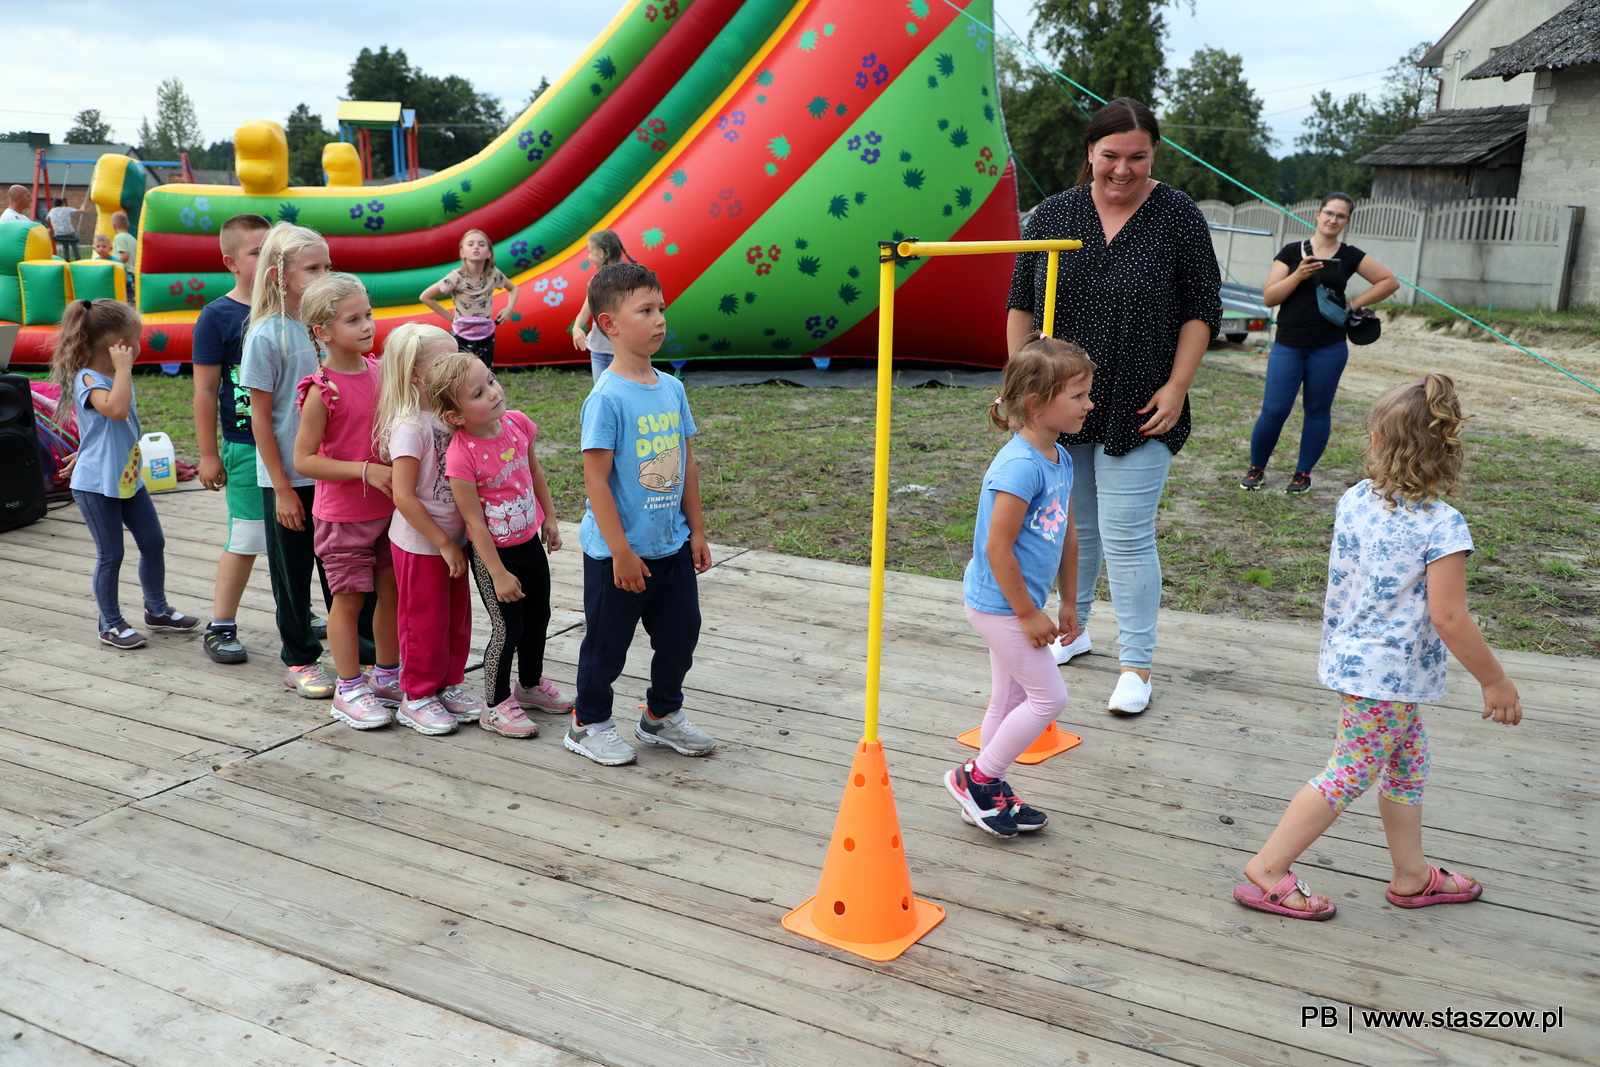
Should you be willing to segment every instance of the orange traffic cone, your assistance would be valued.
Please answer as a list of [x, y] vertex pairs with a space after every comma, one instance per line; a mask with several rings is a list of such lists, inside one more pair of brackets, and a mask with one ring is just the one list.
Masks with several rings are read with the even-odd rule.
[[[1081, 743], [1082, 739], [1077, 735], [1060, 730], [1053, 721], [1022, 754], [1018, 756], [1016, 762], [1029, 765], [1040, 763], [1054, 755], [1072, 748]], [[960, 734], [957, 739], [962, 744], [975, 749], [981, 748], [981, 726]]]
[[786, 929], [874, 961], [888, 961], [896, 958], [945, 918], [944, 908], [914, 897], [881, 741], [860, 741], [857, 748], [816, 893], [781, 920]]

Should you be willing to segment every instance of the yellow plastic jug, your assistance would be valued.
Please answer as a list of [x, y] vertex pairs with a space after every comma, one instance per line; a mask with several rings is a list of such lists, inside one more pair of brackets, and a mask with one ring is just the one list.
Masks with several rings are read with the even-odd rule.
[[140, 442], [141, 460], [141, 474], [145, 481], [147, 489], [152, 493], [176, 489], [177, 485], [175, 452], [169, 437], [164, 433], [156, 432], [143, 435]]

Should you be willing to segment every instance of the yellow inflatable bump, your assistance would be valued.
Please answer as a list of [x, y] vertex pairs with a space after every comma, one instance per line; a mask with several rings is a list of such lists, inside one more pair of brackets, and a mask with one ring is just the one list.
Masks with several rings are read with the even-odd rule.
[[115, 232], [112, 226], [111, 217], [114, 212], [123, 210], [122, 199], [128, 165], [131, 161], [129, 156], [108, 153], [101, 155], [96, 163], [91, 180], [89, 196], [97, 208], [95, 227], [95, 236], [114, 237]]
[[285, 132], [277, 122], [262, 120], [251, 120], [240, 125], [234, 134], [235, 166], [244, 194], [256, 196], [278, 195], [288, 188], [288, 150]]
[[324, 147], [322, 154], [322, 167], [327, 176], [327, 186], [363, 186], [363, 181], [359, 154], [354, 144], [343, 142], [328, 142]]
[[41, 224], [35, 224], [30, 229], [27, 236], [22, 261], [50, 260], [54, 255], [55, 250], [54, 244], [47, 228]]

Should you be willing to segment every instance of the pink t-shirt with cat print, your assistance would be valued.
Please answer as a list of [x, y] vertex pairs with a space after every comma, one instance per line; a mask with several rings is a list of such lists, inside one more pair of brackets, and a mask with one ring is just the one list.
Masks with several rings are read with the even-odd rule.
[[538, 428], [523, 412], [507, 411], [501, 421], [501, 432], [493, 438], [478, 438], [464, 431], [457, 431], [446, 453], [446, 476], [476, 483], [488, 528], [496, 545], [507, 547], [525, 543], [538, 535], [544, 516], [534, 492], [529, 460]]

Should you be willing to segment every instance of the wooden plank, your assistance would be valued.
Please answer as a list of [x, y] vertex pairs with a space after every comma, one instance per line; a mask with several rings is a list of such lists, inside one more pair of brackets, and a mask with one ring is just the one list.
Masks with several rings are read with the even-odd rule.
[[17, 815], [58, 826], [74, 825], [126, 803], [126, 797], [94, 786], [78, 782], [0, 758], [0, 805]]
[[[1189, 961], [1244, 976], [1269, 977], [1310, 995], [1371, 1006], [1428, 1003], [1472, 994], [1458, 979], [1495, 959], [1498, 995], [1523, 1005], [1552, 1001], [1562, 984], [1553, 967], [1569, 975], [1588, 966], [1584, 953], [1563, 951], [1572, 934], [1529, 928], [1529, 917], [1503, 908], [1496, 916], [1474, 915], [1486, 954], [1449, 952], [1418, 926], [1416, 917], [1381, 908], [1357, 910], [1331, 934], [1285, 921], [1264, 929], [1227, 897], [1236, 876], [1217, 862], [1218, 851], [1149, 833], [1129, 836], [1122, 827], [1108, 827], [1103, 849], [1081, 836], [1074, 821], [1066, 841], [1053, 831], [1043, 842], [1012, 845], [1005, 877], [999, 880], [980, 857], [984, 851], [949, 813], [947, 800], [934, 805], [901, 799], [900, 818], [920, 893], [946, 904], [953, 902], [1037, 926], [1033, 936], [1051, 929]], [[644, 777], [576, 769], [526, 754], [489, 759], [400, 738], [397, 746], [375, 736], [333, 731], [323, 736], [343, 747], [405, 752], [416, 762], [571, 806], [575, 796], [599, 810], [626, 809], [622, 843], [654, 857], [673, 850], [698, 859], [714, 878], [725, 878], [739, 855], [750, 849], [752, 878], [787, 908], [811, 890], [832, 813], [820, 807], [837, 795], [844, 768], [806, 760], [779, 762], [739, 749], [736, 759], [696, 761], [681, 773], [644, 763]], [[1351, 984], [1353, 961], [1383, 958], [1396, 940], [1421, 937], [1431, 953], [1410, 976], [1360, 965], [1361, 981]], [[938, 788], [900, 778], [900, 789], [927, 796]], [[960, 936], [961, 925], [948, 923], [929, 940]], [[675, 849], [655, 838], [668, 833], [689, 839]], [[791, 764], [817, 780], [790, 784]], [[1053, 853], [1059, 848], [1071, 852], [1071, 867], [1064, 870]], [[649, 834], [648, 843], [626, 835], [632, 824]], [[1229, 947], [1225, 959], [1215, 951], [1219, 935]], [[542, 770], [531, 777], [524, 768], [531, 761]], [[469, 758], [471, 771], [457, 770]]]
[[[230, 779], [527, 870], [534, 878], [552, 878], [699, 917], [747, 936], [784, 945], [795, 943], [774, 921], [784, 908], [769, 902], [774, 882], [791, 863], [689, 840], [652, 825], [646, 842], [613, 823], [603, 837], [564, 818], [565, 805], [414, 765], [394, 764], [327, 746], [301, 745], [229, 770]], [[1020, 898], [997, 903], [1022, 907], [1019, 913], [1006, 915], [959, 905], [943, 927], [891, 968], [896, 978], [982, 1001], [987, 1005], [1059, 1023], [1092, 1036], [1152, 1044], [1177, 1061], [1203, 1062], [1204, 1049], [1225, 1056], [1230, 1063], [1280, 1063], [1288, 1052], [1274, 1043], [1265, 1049], [1246, 1037], [1265, 1018], [1295, 1018], [1307, 995], [1262, 976], [1237, 976], [1152, 953], [1135, 952], [1032, 924]], [[1297, 1064], [1316, 1054], [1368, 1063], [1403, 1063], [1411, 1054], [1392, 1048], [1389, 1036], [1321, 1034], [1312, 1029], [1275, 1034], [1273, 1041], [1298, 1046]], [[631, 798], [627, 818], [648, 806]], [[666, 825], [680, 821], [668, 807]], [[802, 885], [813, 869], [796, 873]], [[739, 835], [723, 832], [724, 843]]]
[[0, 926], [84, 960], [333, 1055], [371, 1067], [436, 1067], [445, 1057], [454, 1066], [515, 1063], [521, 1067], [578, 1067], [590, 1061], [224, 932], [92, 883], [19, 862], [0, 870]]
[[109, 1057], [0, 1011], [0, 1067], [132, 1067], [127, 1062]]
[[9, 730], [0, 729], [0, 749], [8, 762], [51, 774], [64, 779], [93, 786], [129, 798], [149, 796], [197, 776], [196, 774], [180, 775]]
[[[12, 931], [0, 927], [0, 981], [8, 1011], [41, 1028], [118, 1060], [164, 1067], [214, 1067], [219, 1061], [235, 1067], [355, 1067], [351, 1062], [234, 1017], [201, 1006], [182, 997], [116, 973]], [[85, 990], [95, 990], [95, 1011], [83, 1012], [77, 1000]]]
[[27, 694], [8, 688], [4, 690], [7, 716], [4, 722], [7, 729], [148, 768], [186, 781], [249, 755], [249, 750], [202, 739], [194, 735], [97, 711], [90, 711], [55, 698], [66, 688], [55, 682], [46, 682]]
[[[549, 1044], [619, 1067], [761, 1063], [781, 1067], [835, 1062], [910, 1065], [913, 1058], [886, 1047], [866, 1045], [696, 989], [596, 959], [588, 953], [582, 911], [547, 936], [576, 940], [582, 951], [463, 915], [480, 902], [457, 901], [455, 909], [444, 909], [138, 810], [126, 809], [96, 822], [93, 832], [57, 838], [35, 860], [221, 928]], [[1093, 1055], [1088, 1063], [1151, 1064], [1152, 1056]], [[1061, 1048], [1088, 1048], [1090, 1043], [1061, 1031]]]
[[57, 830], [58, 826], [40, 818], [11, 811], [0, 806], [0, 855], [8, 855], [27, 847]]

